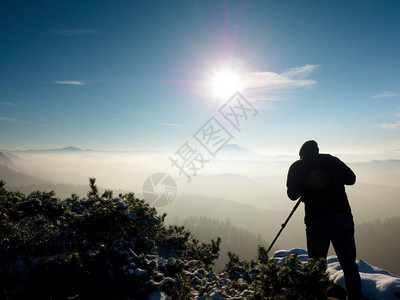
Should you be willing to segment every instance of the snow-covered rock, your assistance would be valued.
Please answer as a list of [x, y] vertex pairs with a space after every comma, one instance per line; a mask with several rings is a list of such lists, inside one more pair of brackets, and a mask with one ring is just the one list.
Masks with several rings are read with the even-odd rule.
[[[360, 260], [357, 262], [362, 282], [362, 288], [364, 296], [370, 299], [400, 299], [400, 277], [394, 275], [380, 268], [372, 266], [364, 261]], [[327, 271], [332, 281], [334, 282], [343, 288], [345, 288], [344, 278], [342, 269], [336, 256], [329, 256], [327, 259]]]
[[152, 293], [148, 296], [147, 300], [169, 300], [169, 296], [164, 293], [160, 291], [156, 291]]
[[[392, 274], [380, 268], [371, 265], [359, 259], [357, 262], [362, 283], [362, 291], [365, 297], [369, 299], [400, 299], [400, 277]], [[345, 289], [345, 285], [343, 271], [339, 263], [337, 256], [332, 255], [327, 258], [327, 272], [331, 280], [336, 284]], [[297, 253], [301, 261], [304, 262], [309, 258], [306, 250], [298, 248], [294, 248], [290, 250], [282, 250], [275, 252], [273, 257], [281, 266], [290, 254]]]
[[297, 254], [300, 261], [302, 262], [306, 262], [308, 259], [308, 255], [307, 250], [299, 248], [292, 248], [294, 249], [286, 250], [280, 250], [275, 252], [273, 256], [273, 257], [278, 264], [283, 265], [284, 265], [285, 262], [287, 257], [292, 254]]
[[144, 269], [137, 268], [135, 271], [135, 275], [137, 276], [141, 276], [147, 274], [147, 270], [142, 270]]

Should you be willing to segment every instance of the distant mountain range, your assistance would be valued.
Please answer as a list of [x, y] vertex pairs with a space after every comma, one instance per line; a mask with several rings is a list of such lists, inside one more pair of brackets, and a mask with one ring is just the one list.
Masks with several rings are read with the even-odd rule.
[[[280, 162], [281, 161], [288, 161], [292, 162], [298, 159], [297, 154], [267, 154], [258, 152], [241, 146], [237, 144], [227, 144], [216, 153], [215, 159], [236, 159], [265, 160]], [[177, 149], [167, 150], [169, 149], [159, 150], [148, 149], [140, 150], [110, 150], [84, 149], [73, 146], [65, 146], [67, 147], [44, 149], [34, 149], [20, 150], [0, 149], [4, 153], [15, 161], [19, 159], [11, 156], [21, 153], [80, 153], [96, 152], [107, 153], [173, 153]], [[395, 154], [392, 159], [388, 159], [380, 153], [375, 155], [366, 155], [368, 156], [353, 154], [346, 154], [338, 155], [342, 160], [351, 164], [356, 165], [364, 164], [367, 162], [377, 165], [384, 165], [392, 164], [400, 165], [399, 155]], [[363, 157], [363, 160], [360, 160], [356, 157]], [[198, 149], [206, 152], [203, 148]], [[382, 156], [382, 159], [377, 158]]]
[[29, 153], [44, 152], [48, 153], [55, 152], [77, 152], [90, 151], [94, 151], [89, 149], [85, 150], [84, 150], [80, 148], [72, 146], [68, 146], [66, 147], [50, 149], [36, 149], [20, 150], [16, 150], [11, 152], [25, 152]]
[[[67, 146], [65, 147], [60, 148], [42, 149], [36, 149], [18, 150], [0, 149], [0, 151], [7, 152], [12, 152], [16, 153], [21, 152], [159, 152], [161, 151], [153, 150], [133, 150], [117, 151], [105, 150], [87, 149], [83, 149], [78, 147], [72, 146]], [[240, 152], [257, 153], [252, 151], [235, 144], [229, 144], [224, 146], [221, 150], [221, 151], [232, 152]]]
[[244, 148], [236, 144], [228, 144], [224, 146], [221, 150], [222, 151], [233, 151], [248, 152], [255, 153], [254, 151]]
[[119, 151], [111, 150], [105, 150], [87, 149], [83, 149], [78, 147], [72, 146], [68, 146], [66, 147], [59, 148], [43, 149], [34, 149], [20, 150], [0, 149], [0, 151], [12, 154], [13, 153], [69, 153], [90, 152], [95, 152], [116, 153], [152, 153], [163, 152], [165, 151], [149, 150], [123, 150]]
[[[67, 146], [65, 147], [58, 148], [42, 149], [37, 149], [17, 150], [1, 149], [0, 151], [5, 151], [10, 152], [8, 151], [17, 152], [37, 152], [68, 151], [100, 151], [102, 150], [88, 149], [83, 149], [78, 147], [72, 146]], [[256, 153], [256, 152], [240, 146], [236, 144], [227, 144], [220, 150], [227, 151], [234, 151], [249, 152]], [[148, 151], [146, 150], [128, 150], [124, 151], [120, 151], [120, 152], [125, 152]], [[105, 150], [105, 152], [110, 152], [109, 150]], [[154, 150], [147, 150], [150, 151], [156, 151]], [[119, 151], [115, 151], [115, 152], [119, 152]]]

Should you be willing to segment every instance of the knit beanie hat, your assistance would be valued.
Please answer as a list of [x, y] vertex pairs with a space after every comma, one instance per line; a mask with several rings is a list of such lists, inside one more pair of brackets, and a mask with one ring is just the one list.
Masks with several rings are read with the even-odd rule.
[[317, 144], [314, 140], [310, 140], [306, 142], [305, 142], [300, 149], [299, 154], [300, 158], [302, 158], [308, 156], [313, 156], [318, 154], [319, 153], [319, 149]]

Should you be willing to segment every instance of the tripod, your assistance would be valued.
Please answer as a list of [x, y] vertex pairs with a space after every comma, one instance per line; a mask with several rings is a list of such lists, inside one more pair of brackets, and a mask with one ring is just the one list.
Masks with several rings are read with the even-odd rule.
[[301, 199], [299, 199], [294, 207], [286, 220], [281, 226], [281, 228], [276, 236], [272, 242], [267, 250], [267, 255], [275, 243], [281, 233], [286, 226], [292, 216], [300, 204], [301, 203]]

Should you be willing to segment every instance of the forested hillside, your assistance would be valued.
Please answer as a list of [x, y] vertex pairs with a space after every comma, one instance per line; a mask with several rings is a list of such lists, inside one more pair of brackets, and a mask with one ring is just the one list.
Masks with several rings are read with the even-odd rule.
[[237, 253], [242, 259], [250, 260], [256, 257], [258, 246], [267, 246], [267, 242], [259, 235], [256, 235], [247, 230], [233, 226], [230, 220], [224, 222], [217, 219], [213, 219], [203, 216], [201, 217], [190, 217], [183, 220], [182, 224], [191, 231], [195, 238], [198, 238], [200, 241], [205, 242], [218, 237], [221, 237], [220, 256], [215, 263], [215, 270], [222, 270], [229, 259], [227, 252], [229, 251]]
[[373, 222], [361, 224], [356, 227], [357, 257], [361, 259], [385, 269], [397, 275], [400, 275], [400, 261], [398, 258], [400, 246], [400, 217], [393, 217], [383, 221], [377, 220]]

